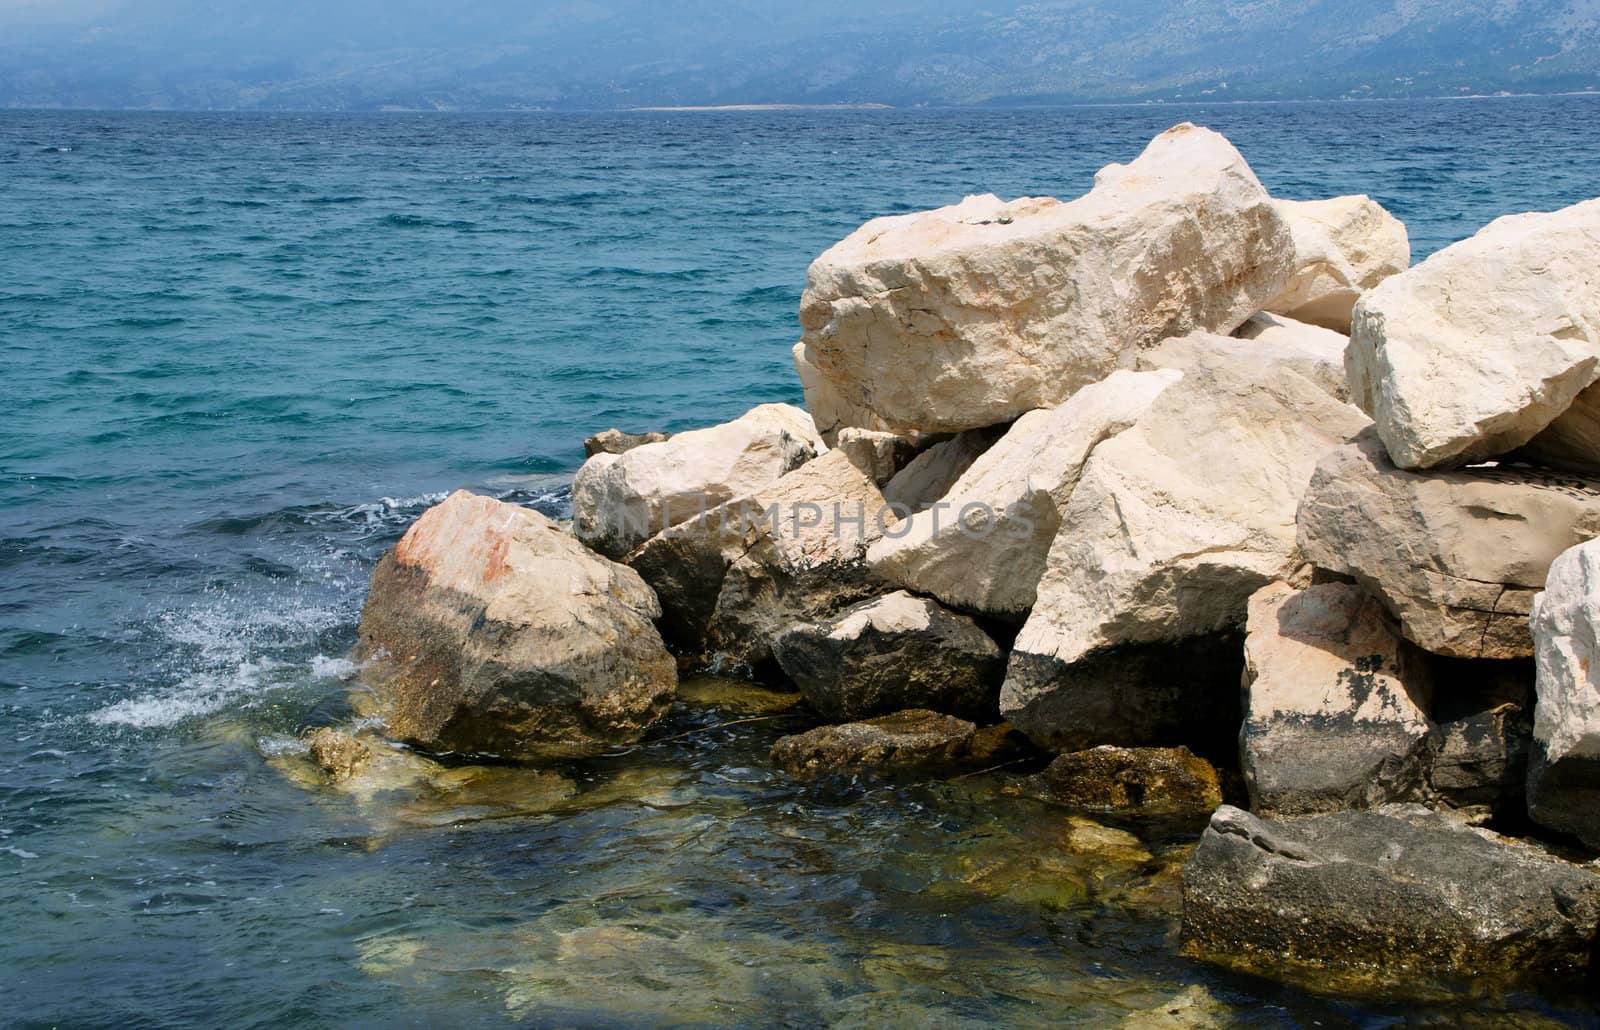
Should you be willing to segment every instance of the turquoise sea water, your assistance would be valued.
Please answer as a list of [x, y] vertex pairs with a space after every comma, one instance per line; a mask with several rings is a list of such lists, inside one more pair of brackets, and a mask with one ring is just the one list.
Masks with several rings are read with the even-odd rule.
[[[1410, 103], [979, 111], [292, 116], [0, 112], [0, 869], [0, 1023], [147, 1026], [498, 1023], [816, 1025], [1106, 1022], [1198, 986], [1255, 1025], [1448, 1025], [1499, 1006], [1582, 1024], [1595, 1012], [1573, 997], [1468, 1003], [1340, 1002], [1211, 973], [1171, 954], [1173, 836], [1138, 826], [1149, 859], [1036, 868], [1039, 842], [1060, 834], [1061, 815], [1019, 802], [996, 814], [996, 778], [897, 788], [798, 787], [766, 768], [762, 755], [789, 715], [558, 770], [562, 778], [479, 782], [424, 804], [351, 799], [296, 780], [294, 739], [304, 727], [343, 720], [347, 651], [372, 562], [427, 504], [463, 484], [560, 514], [583, 434], [605, 427], [681, 429], [730, 417], [763, 400], [799, 400], [788, 356], [808, 260], [868, 217], [951, 203], [968, 193], [1077, 195], [1105, 162], [1132, 159], [1150, 136], [1184, 118], [1225, 131], [1279, 197], [1371, 193], [1407, 222], [1418, 258], [1509, 212], [1558, 207], [1599, 194], [1600, 99], [1559, 98]], [[714, 691], [674, 713], [672, 733], [742, 717], [763, 700]]]

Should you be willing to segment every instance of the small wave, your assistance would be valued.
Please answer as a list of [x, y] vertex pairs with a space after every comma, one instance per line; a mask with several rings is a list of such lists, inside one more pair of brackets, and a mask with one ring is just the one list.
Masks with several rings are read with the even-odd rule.
[[187, 679], [170, 691], [152, 692], [117, 702], [90, 714], [89, 721], [98, 725], [146, 729], [168, 728], [196, 717], [220, 712], [246, 694], [254, 694], [261, 688], [263, 676], [281, 666], [279, 662], [263, 659], [258, 661], [243, 661], [229, 674], [202, 673]]
[[351, 679], [358, 674], [364, 665], [342, 657], [333, 657], [317, 654], [310, 661], [310, 669], [313, 676], [320, 679], [334, 679], [343, 681]]
[[6, 846], [0, 849], [0, 852], [12, 855], [24, 860], [31, 860], [39, 858], [38, 854], [26, 850], [15, 846]]

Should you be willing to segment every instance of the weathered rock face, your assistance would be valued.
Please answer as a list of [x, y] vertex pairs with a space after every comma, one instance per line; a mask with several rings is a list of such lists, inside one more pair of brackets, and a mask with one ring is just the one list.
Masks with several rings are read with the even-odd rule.
[[1090, 453], [1101, 442], [1131, 426], [1162, 391], [1182, 377], [1177, 371], [1143, 372], [1118, 371], [1103, 381], [1086, 387], [1056, 409], [1031, 412], [1019, 419], [999, 442], [986, 451], [931, 509], [912, 516], [885, 534], [868, 552], [868, 562], [880, 576], [960, 609], [1020, 620], [1034, 604], [1036, 586], [1065, 508]]
[[993, 196], [971, 197], [952, 208], [870, 221], [813, 262], [801, 306], [803, 338], [795, 354], [808, 405], [826, 436], [845, 426], [899, 430], [954, 431], [1009, 422], [1034, 409], [1053, 406], [1116, 369], [1130, 367], [1139, 349], [1195, 329], [1229, 332], [1282, 288], [1293, 268], [1293, 242], [1287, 227], [1242, 156], [1219, 134], [1184, 123], [1157, 137], [1134, 163], [1103, 168], [1091, 193], [1069, 204], [1042, 197], [1003, 202]]
[[391, 735], [430, 750], [534, 756], [600, 744], [636, 741], [671, 706], [677, 671], [651, 620], [661, 614], [655, 596], [634, 571], [595, 555], [538, 512], [460, 491], [423, 514], [375, 570], [360, 625], [358, 652], [372, 662], [368, 673]]
[[992, 717], [1004, 668], [1004, 655], [994, 641], [971, 619], [948, 610], [930, 600], [899, 591], [854, 607], [828, 621], [795, 624], [776, 638], [773, 648], [778, 665], [800, 688], [807, 701], [827, 719], [844, 721], [920, 708], [976, 718]]
[[771, 642], [793, 623], [827, 616], [889, 588], [865, 566], [865, 549], [896, 521], [875, 483], [837, 449], [754, 492], [650, 539], [628, 559], [657, 593], [664, 609], [663, 628], [678, 645], [696, 653], [718, 653], [724, 664], [753, 667], [769, 659]]
[[926, 510], [945, 497], [976, 460], [982, 456], [1007, 431], [1005, 426], [965, 431], [935, 444], [916, 456], [884, 486], [884, 499], [902, 517]]
[[1528, 807], [1531, 818], [1543, 825], [1579, 837], [1588, 847], [1600, 849], [1600, 638], [1600, 541], [1592, 541], [1562, 553], [1550, 567], [1547, 586], [1534, 602], [1532, 620], [1537, 671], [1533, 747], [1528, 770]]
[[[1247, 598], [1268, 581], [1287, 579], [1301, 560], [1295, 544], [1295, 509], [1319, 457], [1360, 431], [1366, 420], [1291, 369], [1258, 360], [1239, 360], [1228, 348], [1193, 350], [1182, 380], [1164, 390], [1132, 428], [1098, 445], [1079, 478], [1038, 586], [1036, 603], [1016, 642], [1002, 696], [1002, 713], [1038, 743], [1077, 735], [1052, 720], [1092, 707], [1074, 690], [1065, 693], [1069, 667], [1107, 649], [1236, 631], [1243, 627]], [[1163, 741], [1111, 738], [1091, 743], [1159, 743]]]
[[661, 442], [640, 445], [621, 454], [603, 453], [590, 458], [576, 474], [573, 484], [574, 529], [579, 539], [608, 557], [620, 558], [658, 531], [695, 517], [731, 499], [746, 495], [768, 484], [813, 458], [822, 447], [809, 414], [790, 405], [765, 403], [729, 423], [677, 434]]
[[640, 434], [627, 433], [617, 428], [611, 428], [586, 438], [584, 442], [585, 455], [589, 458], [601, 453], [613, 454], [621, 454], [646, 444], [665, 442], [670, 436], [663, 432], [652, 431]]
[[925, 710], [910, 710], [868, 720], [820, 728], [779, 739], [772, 749], [771, 759], [780, 767], [799, 777], [870, 770], [885, 771], [935, 768], [958, 762], [966, 754], [978, 731], [971, 722]]
[[1368, 807], [1424, 797], [1432, 729], [1426, 714], [1432, 683], [1425, 659], [1402, 640], [1382, 605], [1358, 587], [1340, 583], [1318, 584], [1299, 591], [1279, 582], [1263, 588], [1250, 599], [1245, 654], [1246, 717], [1240, 735], [1241, 763], [1254, 811], [1259, 814], [1298, 814]]
[[1354, 577], [1400, 619], [1405, 637], [1431, 652], [1462, 658], [1518, 658], [1534, 653], [1527, 618], [1534, 594], [1542, 587], [1551, 562], [1561, 551], [1600, 534], [1600, 483], [1528, 469], [1492, 468], [1422, 474], [1396, 469], [1375, 434], [1369, 434], [1328, 454], [1318, 467], [1299, 510], [1299, 540], [1306, 559], [1319, 567]]
[[[1441, 250], [1407, 272], [1390, 278], [1362, 298], [1355, 311], [1347, 367], [1353, 400], [1374, 417], [1385, 446], [1397, 467], [1415, 469], [1461, 465], [1511, 452], [1550, 427], [1600, 375], [1600, 292], [1592, 257], [1600, 248], [1600, 199], [1553, 212], [1499, 218], [1471, 238]], [[1600, 464], [1600, 455], [1589, 455], [1590, 468]]]
[[1221, 787], [1215, 768], [1185, 748], [1126, 748], [1105, 746], [1059, 756], [1039, 777], [1044, 795], [1053, 801], [1078, 807], [1141, 816], [1176, 816], [1205, 818], [1222, 803]]
[[845, 453], [851, 462], [880, 486], [885, 485], [917, 455], [917, 442], [913, 438], [896, 434], [857, 428], [847, 428], [839, 432], [835, 447]]
[[1417, 806], [1390, 806], [1382, 811], [1338, 813], [1272, 823], [1226, 805], [1217, 811], [1184, 871], [1183, 938], [1186, 953], [1250, 971], [1321, 973], [1348, 969], [1382, 981], [1405, 984], [1421, 977], [1518, 977], [1585, 970], [1600, 918], [1600, 877], [1588, 870], [1459, 825]]
[[1235, 331], [1234, 336], [1244, 340], [1252, 340], [1270, 349], [1273, 359], [1287, 365], [1317, 384], [1337, 399], [1343, 401], [1349, 401], [1349, 391], [1343, 359], [1349, 342], [1348, 336], [1322, 327], [1297, 321], [1288, 317], [1262, 312], [1253, 316]]
[[1291, 230], [1295, 249], [1295, 273], [1282, 291], [1263, 306], [1265, 310], [1348, 335], [1353, 308], [1360, 296], [1389, 277], [1405, 270], [1410, 265], [1410, 247], [1406, 226], [1368, 196], [1358, 195], [1308, 202], [1280, 200], [1273, 202]]

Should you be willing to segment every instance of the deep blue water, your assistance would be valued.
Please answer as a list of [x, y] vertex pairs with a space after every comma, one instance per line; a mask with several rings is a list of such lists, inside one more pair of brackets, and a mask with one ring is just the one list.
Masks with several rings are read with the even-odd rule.
[[[616, 898], [621, 922], [691, 955], [753, 955], [765, 980], [730, 991], [716, 1022], [1058, 1021], [1077, 1011], [1091, 1024], [1118, 1010], [1108, 983], [1139, 983], [1133, 1007], [1200, 983], [1265, 1025], [1377, 1025], [1408, 1009], [1326, 1002], [1217, 978], [1168, 955], [1160, 919], [1107, 914], [1103, 903], [1039, 911], [963, 896], [961, 926], [929, 930], [921, 886], [883, 872], [879, 849], [984, 808], [934, 791], [819, 799], [758, 769], [767, 737], [735, 735], [725, 749], [669, 747], [651, 758], [688, 801], [666, 806], [654, 794], [458, 826], [376, 834], [368, 811], [290, 781], [272, 761], [304, 727], [342, 718], [342, 662], [375, 557], [441, 492], [464, 485], [560, 512], [584, 434], [605, 427], [681, 429], [730, 417], [761, 401], [800, 399], [788, 358], [807, 262], [866, 218], [951, 203], [970, 193], [1078, 195], [1103, 163], [1129, 160], [1159, 130], [1186, 118], [1226, 132], [1275, 195], [1298, 198], [1369, 192], [1407, 222], [1418, 259], [1504, 213], [1558, 207], [1600, 194], [1600, 99], [1037, 110], [340, 116], [0, 112], [0, 836], [0, 1020], [122, 1025], [641, 1021], [669, 1000], [631, 967], [601, 984], [547, 973], [566, 960], [531, 943], [614, 926], [596, 898]], [[913, 975], [861, 979], [872, 935], [906, 941]], [[666, 981], [723, 983], [730, 974], [683, 959]], [[565, 903], [592, 922], [539, 923]], [[571, 772], [583, 784], [617, 773], [610, 767]], [[677, 718], [716, 722], [714, 705]]]

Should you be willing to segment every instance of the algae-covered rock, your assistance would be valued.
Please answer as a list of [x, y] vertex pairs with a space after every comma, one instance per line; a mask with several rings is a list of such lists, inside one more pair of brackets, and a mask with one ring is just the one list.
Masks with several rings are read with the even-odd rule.
[[925, 710], [909, 710], [859, 722], [822, 727], [778, 740], [771, 751], [774, 763], [792, 774], [802, 776], [872, 770], [876, 771], [919, 770], [949, 766], [963, 757], [978, 731], [972, 722]]
[[1513, 979], [1540, 974], [1576, 974], [1588, 968], [1600, 915], [1600, 875], [1527, 846], [1466, 827], [1414, 805], [1268, 821], [1226, 805], [1217, 811], [1184, 872], [1183, 943], [1185, 953], [1258, 973], [1356, 971], [1377, 984], [1405, 985], [1416, 980], [1480, 977]]
[[1038, 778], [1039, 793], [1050, 800], [1082, 808], [1138, 816], [1180, 816], [1205, 818], [1222, 803], [1221, 785], [1215, 768], [1185, 748], [1128, 748], [1101, 746], [1089, 750], [1059, 755]]

